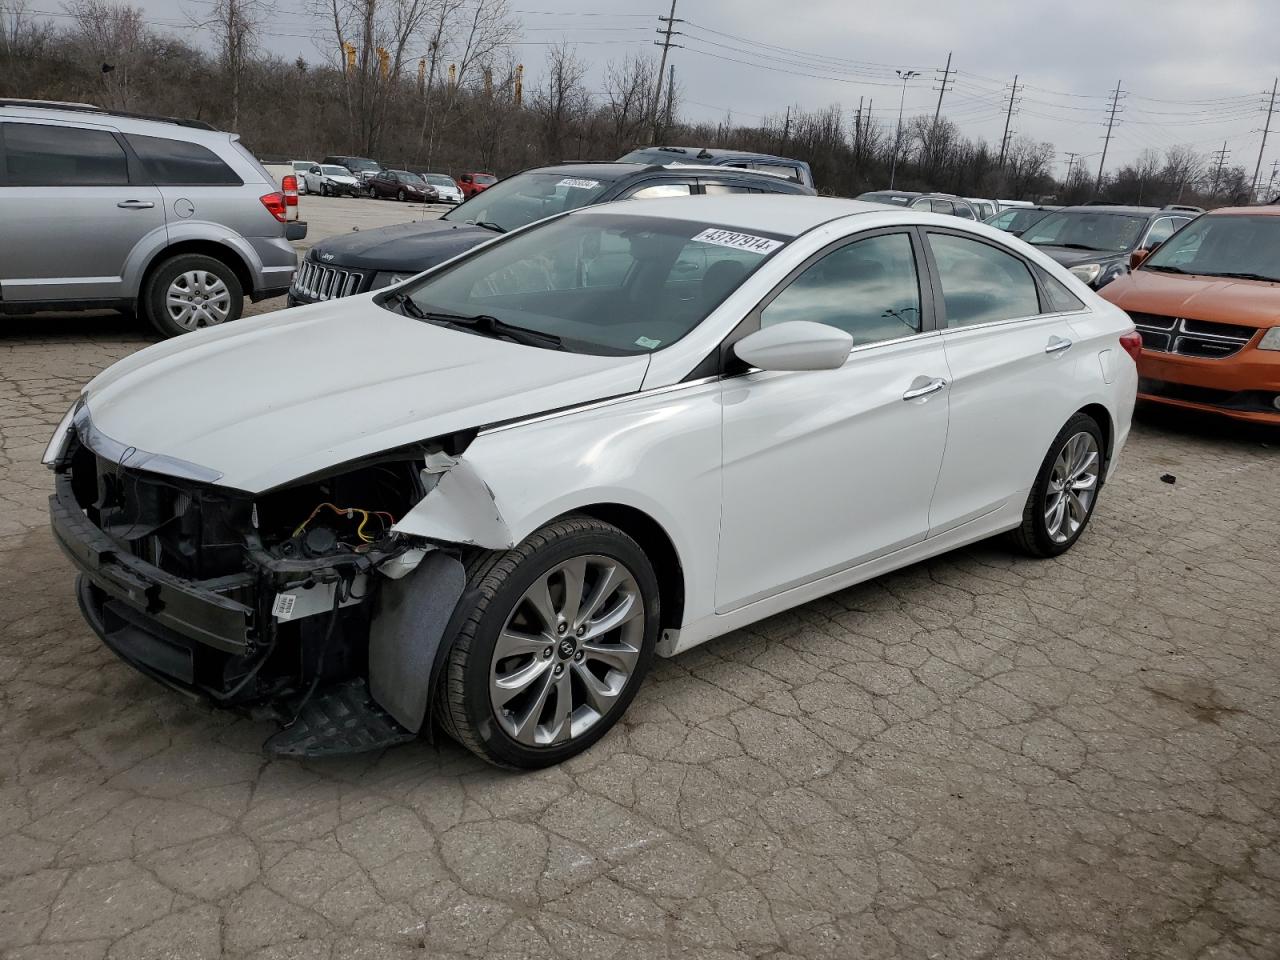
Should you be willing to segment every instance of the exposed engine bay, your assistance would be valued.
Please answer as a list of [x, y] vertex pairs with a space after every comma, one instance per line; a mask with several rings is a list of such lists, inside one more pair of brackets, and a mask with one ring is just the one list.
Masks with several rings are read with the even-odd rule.
[[[318, 691], [338, 689], [345, 699], [338, 712], [352, 714], [349, 725], [369, 724], [358, 702], [381, 714], [368, 687], [379, 688], [401, 723], [378, 717], [401, 740], [418, 732], [427, 702], [431, 663], [407, 665], [396, 660], [404, 643], [390, 638], [371, 659], [371, 629], [380, 590], [414, 571], [429, 552], [461, 568], [459, 547], [396, 532], [392, 527], [439, 482], [440, 463], [452, 463], [471, 437], [464, 435], [402, 451], [257, 496], [128, 467], [128, 457], [110, 461], [74, 438], [55, 470], [54, 529], [66, 551], [85, 568], [80, 597], [86, 614], [115, 652], [157, 679], [228, 706], [240, 706], [294, 728], [309, 710], [321, 709], [327, 724], [333, 707], [314, 704]], [[404, 632], [405, 624], [388, 616], [388, 629]], [[423, 625], [439, 639], [446, 624]], [[301, 738], [314, 742], [316, 731], [302, 730]], [[384, 675], [371, 679], [371, 660]], [[356, 742], [369, 731], [353, 729]]]

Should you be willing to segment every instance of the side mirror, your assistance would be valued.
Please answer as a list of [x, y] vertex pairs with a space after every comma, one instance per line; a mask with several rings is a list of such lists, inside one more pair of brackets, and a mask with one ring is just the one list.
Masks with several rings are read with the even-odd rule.
[[733, 348], [735, 355], [750, 366], [769, 371], [793, 371], [838, 369], [846, 361], [853, 346], [853, 339], [850, 334], [828, 325], [810, 321], [791, 321], [764, 328], [749, 335], [736, 343]]
[[1152, 249], [1137, 249], [1132, 252], [1129, 257], [1129, 269], [1134, 270], [1143, 262], [1144, 262], [1153, 251]]

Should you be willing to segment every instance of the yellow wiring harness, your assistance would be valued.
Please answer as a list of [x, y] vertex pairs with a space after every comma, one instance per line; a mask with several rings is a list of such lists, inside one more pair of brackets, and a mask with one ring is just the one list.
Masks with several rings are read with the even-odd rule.
[[333, 512], [348, 519], [353, 519], [358, 513], [362, 519], [356, 530], [356, 534], [362, 542], [369, 543], [373, 542], [375, 538], [365, 533], [365, 528], [371, 517], [375, 516], [385, 520], [385, 530], [395, 523], [394, 515], [383, 511], [371, 511], [360, 508], [340, 507], [330, 502], [325, 502], [316, 506], [309, 516], [294, 530], [292, 536], [296, 537], [301, 534], [322, 509], [327, 508]]

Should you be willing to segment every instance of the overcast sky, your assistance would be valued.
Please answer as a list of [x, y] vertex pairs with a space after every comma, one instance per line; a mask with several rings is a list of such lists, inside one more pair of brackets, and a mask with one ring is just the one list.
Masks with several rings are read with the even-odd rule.
[[[969, 135], [1000, 141], [1012, 77], [1019, 75], [1020, 100], [1013, 118], [1014, 131], [1054, 143], [1062, 172], [1068, 150], [1083, 156], [1085, 165], [1096, 171], [1110, 92], [1120, 80], [1125, 96], [1106, 165], [1110, 170], [1146, 149], [1186, 143], [1207, 154], [1227, 144], [1229, 162], [1254, 170], [1271, 83], [1280, 69], [1280, 0], [903, 0], [678, 0], [676, 16], [685, 19], [670, 61], [684, 90], [686, 116], [715, 121], [730, 113], [741, 121], [784, 112], [789, 104], [809, 108], [838, 104], [851, 116], [861, 97], [874, 102], [873, 118], [890, 125], [896, 122], [901, 87], [893, 71], [898, 68], [922, 71], [906, 88], [906, 113], [934, 111], [941, 71], [950, 50], [958, 73], [943, 101], [943, 111]], [[652, 44], [658, 16], [667, 12], [670, 0], [509, 0], [523, 26], [521, 53], [530, 86], [535, 85], [548, 44], [563, 38], [577, 44], [579, 57], [593, 65], [587, 83], [598, 92], [605, 62], [635, 52], [660, 52]], [[269, 41], [281, 55], [320, 59], [304, 0], [276, 0], [278, 12]], [[154, 15], [163, 29], [206, 7], [208, 0], [133, 0]], [[1264, 179], [1280, 152], [1280, 110], [1264, 158]]]

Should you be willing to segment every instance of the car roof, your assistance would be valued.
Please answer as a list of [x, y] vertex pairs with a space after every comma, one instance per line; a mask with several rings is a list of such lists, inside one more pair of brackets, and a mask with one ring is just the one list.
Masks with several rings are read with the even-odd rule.
[[702, 159], [754, 159], [783, 161], [792, 163], [799, 162], [792, 158], [757, 152], [725, 148], [713, 148], [673, 145], [659, 145], [636, 148], [635, 152], [661, 152], [675, 156], [686, 156], [693, 160]]
[[831, 220], [862, 213], [884, 213], [898, 208], [855, 200], [787, 194], [728, 194], [672, 198], [657, 198], [587, 206], [573, 212], [571, 216], [601, 213], [711, 223], [731, 229], [764, 231], [773, 234], [794, 237]]
[[1118, 215], [1139, 216], [1150, 216], [1163, 213], [1168, 214], [1187, 213], [1191, 211], [1168, 210], [1155, 207], [1127, 205], [1097, 204], [1078, 205], [1062, 207], [1057, 212], [1088, 212]]
[[126, 134], [130, 133], [183, 140], [203, 144], [225, 145], [229, 139], [238, 139], [237, 135], [222, 131], [205, 122], [108, 110], [89, 105], [51, 103], [0, 99], [0, 115], [11, 120], [36, 119], [52, 120], [84, 126], [106, 126]]
[[1280, 216], [1280, 206], [1273, 204], [1267, 205], [1240, 207], [1225, 207], [1209, 211], [1203, 215], [1210, 216], [1254, 215], [1275, 216]]
[[522, 171], [522, 173], [557, 174], [575, 177], [611, 181], [646, 170], [648, 165], [637, 163], [630, 163], [598, 161], [568, 162], [532, 168]]
[[669, 163], [660, 164], [614, 161], [582, 162], [568, 162], [542, 167], [531, 168], [520, 172], [568, 176], [607, 181], [618, 181], [631, 176], [661, 177], [666, 176], [678, 178], [701, 174], [722, 178], [727, 176], [770, 183], [783, 183], [802, 189], [808, 189], [796, 181], [767, 172], [692, 163], [672, 159]]

